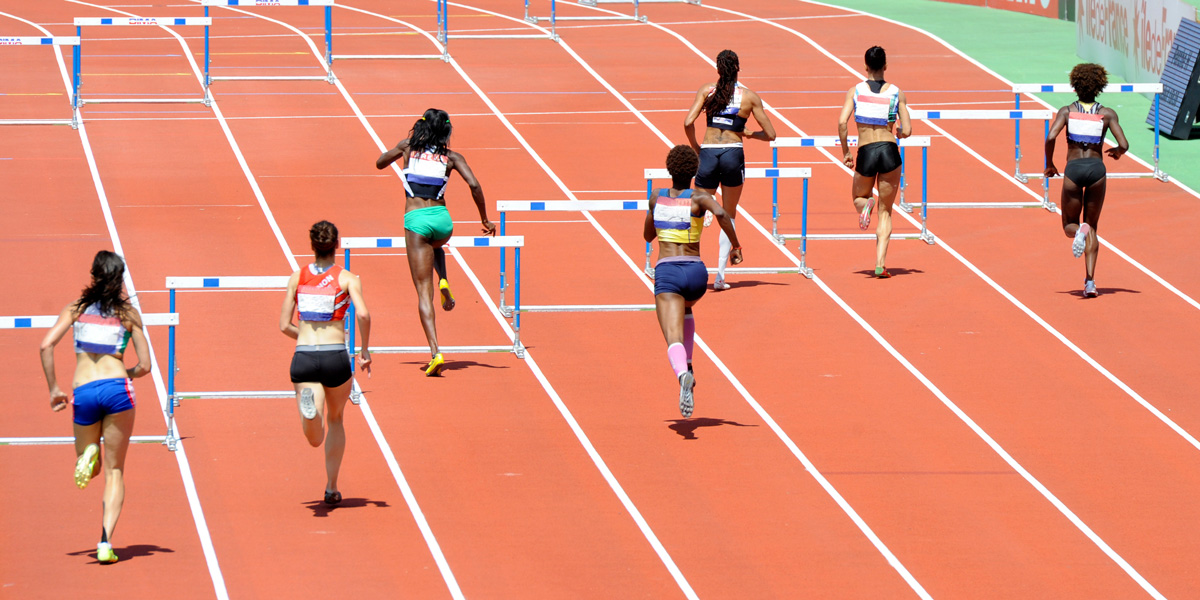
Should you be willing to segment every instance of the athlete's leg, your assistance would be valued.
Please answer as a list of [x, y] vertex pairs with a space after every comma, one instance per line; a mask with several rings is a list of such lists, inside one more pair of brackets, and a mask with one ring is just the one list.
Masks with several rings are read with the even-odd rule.
[[684, 327], [685, 301], [681, 295], [673, 293], [663, 293], [655, 295], [656, 312], [664, 337], [668, 346], [668, 359], [677, 377], [687, 370], [687, 354], [683, 344], [684, 338]]
[[1083, 208], [1082, 194], [1083, 190], [1069, 178], [1064, 176], [1060, 204], [1064, 234], [1068, 237], [1074, 237], [1080, 225]]
[[338, 492], [337, 481], [345, 449], [345, 433], [343, 421], [345, 405], [351, 391], [353, 378], [341, 386], [325, 389], [328, 426], [328, 433], [325, 443], [325, 450], [327, 479], [326, 492]]
[[893, 171], [878, 175], [879, 202], [877, 216], [877, 261], [876, 268], [879, 272], [885, 268], [886, 256], [892, 230], [892, 208], [898, 190], [900, 175], [900, 169], [898, 168]]
[[1084, 251], [1086, 279], [1094, 279], [1095, 268], [1099, 247], [1097, 228], [1106, 193], [1106, 176], [1085, 189], [1082, 196], [1083, 211], [1082, 216], [1083, 221], [1091, 227], [1087, 235]]
[[[102, 422], [98, 422], [90, 425], [81, 425], [77, 423], [73, 423], [75, 441], [74, 443], [76, 452], [77, 462], [89, 446], [94, 444], [98, 445], [102, 434]], [[103, 460], [100, 454], [97, 453], [96, 463], [89, 473], [85, 477], [89, 480], [99, 474]]]
[[[744, 185], [736, 186], [721, 186], [721, 198], [724, 211], [736, 228], [737, 209]], [[726, 233], [722, 230], [719, 237], [719, 247], [718, 272], [714, 285], [714, 289], [726, 287], [716, 285], [717, 282], [723, 283], [725, 279], [725, 271], [732, 248], [732, 244]]]
[[873, 194], [873, 190], [875, 183], [875, 176], [867, 177], [855, 171], [853, 175], [852, 193], [854, 206], [856, 211], [860, 216], [859, 220], [860, 228], [865, 229], [869, 226], [870, 219], [871, 207], [874, 201]]
[[[301, 421], [303, 433], [312, 447], [319, 447], [324, 439], [325, 434], [322, 417], [326, 410], [325, 406], [326, 402], [324, 388], [320, 383], [310, 382], [294, 383], [297, 399], [301, 406]], [[313, 418], [304, 418], [304, 404], [312, 403], [314, 414]]]
[[125, 491], [123, 475], [125, 460], [135, 420], [136, 409], [131, 409], [107, 415], [102, 420], [105, 459], [104, 463], [105, 487], [103, 509], [103, 526], [106, 540], [110, 541], [123, 506]]
[[412, 279], [418, 298], [419, 317], [430, 348], [431, 356], [438, 355], [438, 346], [433, 299], [435, 291], [432, 279], [433, 267], [433, 251], [435, 246], [440, 247], [445, 241], [430, 242], [425, 237], [406, 229], [406, 251]]

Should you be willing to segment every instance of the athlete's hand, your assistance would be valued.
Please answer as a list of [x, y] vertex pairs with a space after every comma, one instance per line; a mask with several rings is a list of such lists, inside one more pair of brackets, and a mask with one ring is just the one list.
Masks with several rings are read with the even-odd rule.
[[360, 370], [366, 370], [369, 379], [371, 375], [371, 367], [372, 359], [369, 350], [364, 348], [360, 352], [358, 359]]
[[855, 168], [855, 158], [851, 152], [848, 152], [844, 155], [843, 162], [848, 168], [853, 169]]
[[1110, 157], [1115, 160], [1119, 159], [1127, 150], [1121, 148], [1118, 146], [1106, 150]]
[[489, 220], [485, 219], [481, 222], [483, 227], [482, 232], [490, 236], [495, 236], [496, 230], [496, 226]]
[[69, 399], [68, 395], [56, 386], [50, 390], [50, 405], [53, 411], [57, 412], [61, 411], [67, 407]]
[[1059, 172], [1054, 164], [1050, 162], [1045, 169], [1044, 174], [1045, 179], [1049, 179], [1059, 175]]
[[743, 262], [744, 259], [742, 249], [738, 248], [732, 250], [730, 254], [730, 261], [732, 265], [737, 265]]

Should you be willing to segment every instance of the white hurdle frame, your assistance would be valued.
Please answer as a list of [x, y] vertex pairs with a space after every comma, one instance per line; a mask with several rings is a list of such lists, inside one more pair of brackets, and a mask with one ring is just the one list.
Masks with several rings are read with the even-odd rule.
[[[777, 243], [783, 244], [786, 237], [778, 233], [778, 179], [798, 178], [803, 180], [803, 189], [802, 194], [803, 202], [807, 204], [808, 188], [808, 181], [811, 176], [811, 168], [781, 168], [775, 166], [768, 168], [744, 168], [744, 179], [772, 179], [772, 236]], [[803, 273], [803, 268], [791, 267], [776, 268], [766, 267], [730, 267], [724, 270], [728, 274], [770, 274]], [[647, 187], [647, 201], [655, 194], [653, 180], [671, 180], [668, 169], [657, 168], [644, 170]], [[650, 266], [651, 254], [651, 246], [648, 242], [646, 249], [646, 262], [645, 271], [648, 276], [654, 278], [654, 269]], [[708, 268], [709, 273], [716, 273], [718, 269]]]
[[[0, 316], [0, 330], [9, 329], [46, 329], [51, 327], [58, 321], [58, 315], [46, 315], [42, 316]], [[141, 313], [143, 326], [169, 326], [173, 336], [174, 329], [179, 323], [179, 314], [172, 310], [168, 313]], [[176, 443], [179, 437], [174, 435], [173, 420], [173, 407], [169, 413], [167, 436], [163, 437], [134, 436], [131, 442], [160, 442], [172, 451], [176, 450]], [[23, 444], [56, 443], [43, 441], [18, 441], [7, 443]], [[19, 438], [30, 440], [43, 440], [47, 439], [56, 440], [60, 438]], [[61, 438], [69, 440], [74, 438]]]
[[[505, 248], [514, 248], [515, 274], [515, 301], [511, 315], [513, 319], [514, 340], [512, 345], [438, 346], [445, 353], [465, 354], [510, 352], [523, 359], [526, 353], [520, 339], [520, 253], [524, 243], [524, 236], [502, 236], [497, 237], [481, 236], [453, 236], [446, 242], [445, 247], [501, 248], [502, 253]], [[344, 252], [344, 268], [350, 270], [351, 249], [385, 249], [406, 248], [406, 242], [404, 237], [350, 237], [341, 239], [341, 247]], [[401, 354], [426, 353], [430, 350], [428, 346], [371, 346], [370, 352], [382, 354]], [[354, 312], [352, 305], [347, 312], [348, 344], [352, 354], [358, 350], [355, 344]]]
[[448, 0], [437, 0], [437, 33], [436, 38], [441, 46], [443, 51], [439, 54], [332, 54], [332, 28], [331, 19], [326, 21], [329, 32], [327, 36], [327, 55], [332, 69], [332, 61], [337, 60], [391, 59], [440, 59], [445, 62], [449, 62], [450, 57], [446, 43], [446, 20]]
[[[72, 46], [72, 57], [73, 65], [79, 65], [80, 42], [79, 36], [72, 37], [60, 36], [0, 36], [0, 46]], [[72, 109], [72, 119], [0, 119], [0, 125], [69, 125], [74, 129], [78, 129], [79, 115], [75, 99], [78, 94], [78, 84], [76, 83], [70, 102]]]
[[[554, 41], [559, 40], [555, 27], [556, 20], [551, 18], [551, 30], [548, 35], [539, 33], [507, 34], [450, 34], [448, 27], [448, 0], [438, 0], [440, 25], [441, 29], [439, 40], [443, 45], [444, 51], [448, 52], [447, 48], [449, 39], [548, 39]], [[525, 20], [532, 23], [537, 23], [528, 16], [528, 0], [526, 0], [525, 15]]]
[[[1046, 110], [919, 110], [909, 109], [911, 119], [925, 120], [1013, 120], [1015, 124], [1015, 164], [1013, 177], [1022, 183], [1026, 183], [1029, 177], [1041, 177], [1041, 175], [1021, 174], [1020, 163], [1022, 157], [1019, 132], [1019, 120], [1043, 120], [1045, 135], [1048, 136], [1051, 121], [1055, 115], [1054, 111]], [[1057, 206], [1049, 199], [1049, 183], [1043, 179], [1043, 193], [1041, 202], [929, 202], [928, 206], [936, 208], [1017, 208], [1040, 207], [1053, 213]], [[902, 196], [899, 205], [902, 210], [911, 213], [913, 209], [912, 205], [905, 202]]]
[[[82, 26], [203, 26], [206, 31], [211, 24], [211, 18], [206, 17], [77, 17], [73, 19], [78, 39], [83, 40]], [[73, 63], [74, 107], [76, 111], [85, 104], [171, 104], [190, 103], [211, 106], [211, 99], [206, 85], [201, 98], [111, 98], [83, 99], [81, 95], [82, 75], [82, 44], [80, 44], [79, 51], [75, 54]]]
[[[648, 209], [648, 200], [589, 200], [586, 201], [497, 201], [497, 209], [500, 215], [500, 236], [506, 235], [506, 212], [555, 212], [644, 211]], [[635, 312], [655, 310], [655, 304], [608, 304], [604, 305], [524, 305], [520, 310], [527, 313], [546, 312]], [[501, 259], [499, 308], [506, 317], [513, 317], [513, 308], [506, 305], [506, 266], [505, 251], [501, 248]], [[647, 252], [651, 244], [647, 243]], [[649, 268], [648, 261], [645, 268]]]
[[[295, 398], [295, 390], [278, 391], [272, 390], [180, 392], [176, 390], [176, 374], [178, 370], [175, 323], [170, 326], [168, 337], [168, 374], [167, 381], [168, 403], [168, 416], [167, 445], [173, 451], [179, 439], [174, 426], [175, 409], [182, 399], [240, 399]], [[166, 287], [169, 291], [169, 308], [172, 313], [176, 312], [176, 290], [211, 290], [220, 289], [285, 290], [290, 276], [224, 276], [222, 277], [166, 277]], [[356, 405], [359, 401], [358, 392], [353, 392], [350, 398]]]
[[[1160, 83], [1128, 83], [1124, 84], [1108, 84], [1101, 93], [1154, 93], [1154, 171], [1147, 173], [1107, 173], [1108, 178], [1133, 178], [1152, 177], [1163, 182], [1169, 181], [1169, 175], [1159, 168], [1160, 149], [1160, 99], [1164, 86]], [[1014, 94], [1016, 110], [1021, 110], [1021, 93], [1076, 93], [1070, 84], [1014, 84], [1012, 90]], [[1029, 177], [1041, 177], [1041, 174], [1021, 174], [1018, 169], [1014, 176], [1024, 183]], [[1019, 129], [1016, 135], [1019, 156]]]
[[[645, 23], [647, 21], [647, 17], [639, 15], [639, 4], [640, 0], [630, 0], [634, 6], [634, 13], [632, 16], [624, 15], [582, 16], [564, 16], [560, 17], [556, 15], [556, 0], [551, 0], [551, 13], [550, 17], [544, 17], [530, 16], [529, 11], [529, 0], [525, 0], [525, 14], [524, 19], [528, 22], [536, 24], [541, 20], [549, 20], [553, 31], [557, 20], [570, 21], [619, 21], [626, 20]], [[590, 4], [580, 1], [580, 5], [595, 7], [595, 1]]]
[[[922, 152], [922, 191], [921, 232], [912, 234], [891, 234], [890, 239], [919, 239], [931, 245], [935, 243], [935, 238], [927, 230], [928, 202], [928, 149], [931, 143], [930, 136], [912, 136], [898, 140], [902, 157], [906, 147], [920, 147]], [[867, 233], [831, 234], [807, 234], [808, 206], [807, 189], [803, 199], [801, 229], [801, 234], [784, 234], [777, 237], [784, 239], [799, 239], [801, 255], [800, 273], [811, 280], [814, 276], [813, 270], [806, 264], [807, 244], [808, 240], [847, 240], [876, 239], [876, 235]], [[773, 164], [778, 166], [778, 149], [782, 147], [841, 147], [840, 138], [836, 136], [781, 137], [771, 142]], [[902, 204], [905, 184], [904, 165], [906, 161], [902, 160], [899, 202]], [[847, 138], [848, 147], [856, 147], [858, 143], [857, 136], [851, 136]]]
[[201, 4], [204, 8], [204, 16], [209, 17], [210, 7], [217, 6], [247, 7], [264, 6], [324, 6], [325, 28], [325, 76], [271, 76], [267, 75], [231, 76], [210, 76], [211, 57], [210, 52], [210, 25], [206, 25], [204, 31], [204, 82], [206, 97], [211, 84], [216, 81], [325, 81], [330, 84], [334, 84], [334, 76], [332, 68], [332, 10], [336, 0], [201, 0]]

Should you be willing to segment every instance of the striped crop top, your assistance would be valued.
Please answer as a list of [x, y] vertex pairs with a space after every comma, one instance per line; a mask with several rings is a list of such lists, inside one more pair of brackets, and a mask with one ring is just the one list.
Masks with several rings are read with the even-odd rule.
[[1098, 102], [1085, 109], [1080, 102], [1070, 104], [1067, 126], [1067, 138], [1069, 142], [1088, 144], [1102, 144], [1104, 137], [1104, 123], [1103, 116], [1099, 113], [1102, 107]]
[[448, 155], [435, 153], [430, 148], [422, 151], [411, 150], [405, 167], [402, 172], [403, 176], [403, 185], [408, 196], [429, 199], [440, 199], [443, 195], [449, 178]]
[[863, 81], [855, 86], [853, 98], [855, 109], [855, 119], [856, 123], [880, 126], [887, 126], [896, 121], [898, 108], [900, 89], [892, 84], [886, 91], [882, 89], [882, 85], [878, 86], [879, 91], [872, 91], [871, 81]]
[[698, 243], [703, 229], [703, 211], [698, 215], [691, 213], [692, 199], [692, 189], [682, 191], [678, 197], [671, 197], [669, 188], [659, 189], [653, 212], [653, 221], [660, 241], [676, 243]]
[[[708, 127], [740, 133], [745, 130], [747, 118], [739, 116], [743, 94], [742, 89], [735, 81], [733, 94], [726, 106], [715, 114], [707, 114], [706, 118]], [[709, 96], [713, 95], [716, 90], [716, 86], [709, 92]]]
[[103, 315], [99, 303], [94, 303], [86, 308], [74, 324], [74, 347], [76, 353], [89, 353], [120, 356], [124, 353], [132, 333], [126, 329], [117, 315]]
[[341, 289], [338, 282], [342, 267], [335, 265], [323, 272], [317, 272], [315, 264], [311, 264], [301, 269], [296, 294], [297, 307], [301, 321], [319, 322], [338, 321], [343, 320], [350, 302], [348, 292]]

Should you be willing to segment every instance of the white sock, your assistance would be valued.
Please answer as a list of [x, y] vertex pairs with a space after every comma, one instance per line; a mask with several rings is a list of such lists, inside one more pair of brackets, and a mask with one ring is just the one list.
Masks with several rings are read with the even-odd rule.
[[[719, 255], [717, 279], [724, 281], [725, 271], [732, 248], [732, 243], [723, 229], [720, 231], [719, 244]], [[736, 223], [731, 217], [731, 222], [736, 230]]]

